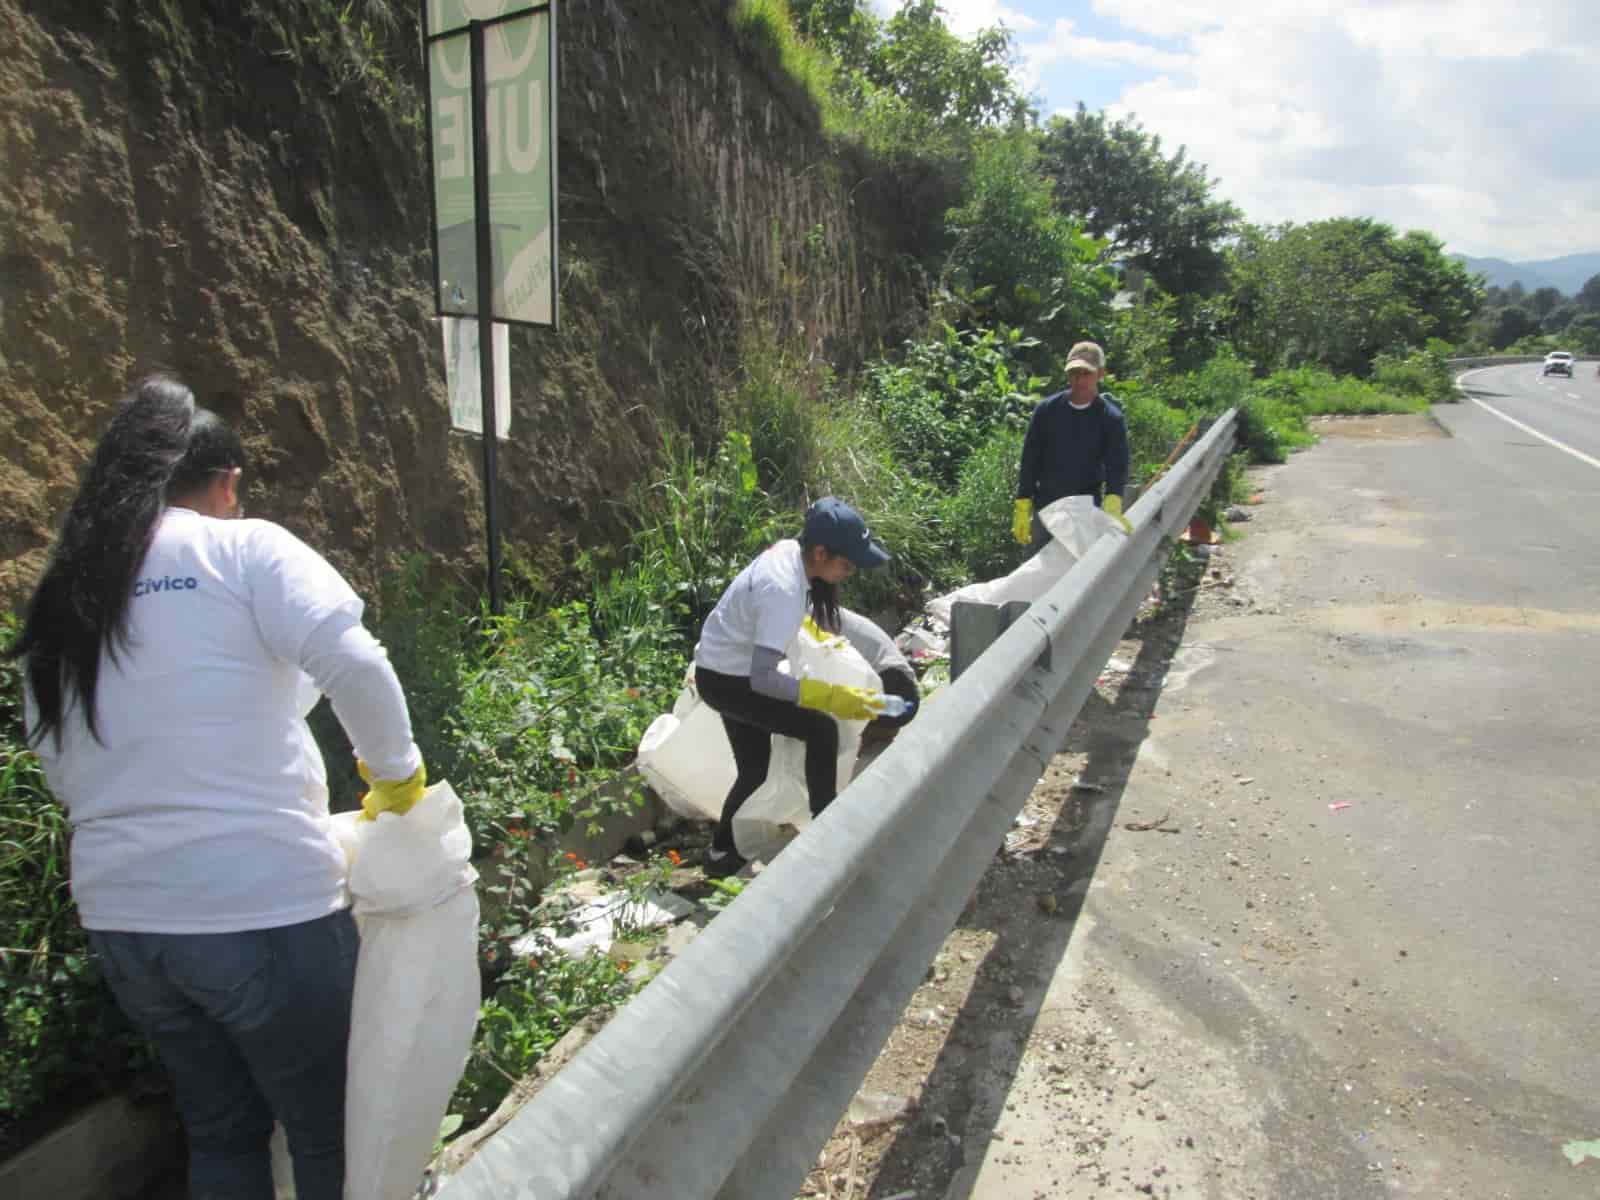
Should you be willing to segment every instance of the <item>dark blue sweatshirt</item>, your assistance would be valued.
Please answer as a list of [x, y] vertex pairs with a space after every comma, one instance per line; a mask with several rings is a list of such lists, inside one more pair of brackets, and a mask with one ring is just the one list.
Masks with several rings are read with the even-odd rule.
[[1040, 400], [1031, 417], [1022, 451], [1017, 498], [1033, 500], [1036, 510], [1063, 496], [1094, 495], [1098, 505], [1102, 484], [1106, 493], [1121, 496], [1127, 484], [1129, 457], [1125, 418], [1110, 393], [1100, 393], [1096, 400], [1083, 409], [1072, 408], [1065, 391]]

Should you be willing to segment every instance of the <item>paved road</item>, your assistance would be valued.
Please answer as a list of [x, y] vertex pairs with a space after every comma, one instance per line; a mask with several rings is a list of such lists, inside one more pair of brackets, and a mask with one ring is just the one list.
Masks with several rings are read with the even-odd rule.
[[[1583, 362], [1576, 364], [1574, 377], [1542, 376], [1540, 365], [1530, 364], [1474, 370], [1460, 375], [1460, 383], [1475, 407], [1521, 424], [1523, 434], [1540, 434], [1600, 462], [1600, 364]], [[1535, 443], [1544, 440], [1533, 436]]]
[[[1230, 603], [1197, 605], [1149, 721], [1126, 722], [1099, 736], [1087, 771], [1107, 785], [1085, 833], [1084, 902], [1059, 963], [1044, 963], [1028, 1050], [974, 1107], [989, 1140], [952, 1182], [947, 1200], [1132, 1195], [1313, 1200], [1390, 1197], [1600, 1197], [1600, 1163], [1573, 1144], [1600, 1139], [1600, 987], [1596, 679], [1600, 677], [1600, 468], [1469, 402], [1437, 408], [1437, 418], [1339, 422], [1317, 447], [1261, 474], [1267, 502], [1221, 559], [1236, 575]], [[1546, 384], [1531, 367], [1476, 372], [1482, 400], [1530, 427], [1600, 461], [1600, 388], [1592, 376]], [[1182, 829], [1175, 837], [1125, 827], [1165, 813]]]

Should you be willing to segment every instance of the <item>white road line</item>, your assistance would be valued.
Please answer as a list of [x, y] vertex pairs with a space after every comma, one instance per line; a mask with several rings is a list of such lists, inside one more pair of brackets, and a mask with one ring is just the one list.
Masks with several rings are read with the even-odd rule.
[[1600, 459], [1595, 458], [1539, 431], [1499, 410], [1476, 397], [1469, 397], [1473, 402], [1493, 415], [1595, 468], [1600, 470]]

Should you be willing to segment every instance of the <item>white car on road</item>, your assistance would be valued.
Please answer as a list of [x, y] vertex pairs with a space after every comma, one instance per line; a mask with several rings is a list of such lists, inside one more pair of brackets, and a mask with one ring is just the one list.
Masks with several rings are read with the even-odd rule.
[[1552, 352], [1546, 355], [1543, 364], [1542, 375], [1560, 374], [1572, 379], [1574, 368], [1574, 358], [1572, 354], [1567, 352]]

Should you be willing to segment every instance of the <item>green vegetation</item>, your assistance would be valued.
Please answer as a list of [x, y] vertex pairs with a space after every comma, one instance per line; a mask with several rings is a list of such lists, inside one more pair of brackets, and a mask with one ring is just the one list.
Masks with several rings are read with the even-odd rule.
[[[26, 1131], [25, 1119], [48, 1109], [61, 1095], [92, 1096], [120, 1083], [147, 1058], [130, 1033], [99, 976], [71, 902], [68, 884], [68, 832], [65, 814], [50, 794], [39, 761], [24, 743], [19, 668], [0, 659], [0, 1030], [0, 1158], [14, 1148], [13, 1139]], [[0, 613], [0, 646], [14, 641], [16, 620]]]
[[1471, 322], [1462, 349], [1467, 355], [1500, 352], [1516, 354], [1543, 354], [1556, 349], [1585, 354], [1600, 354], [1600, 274], [1589, 278], [1573, 297], [1567, 297], [1554, 287], [1542, 287], [1530, 293], [1518, 282], [1506, 288], [1488, 287], [1483, 304]]
[[[673, 703], [704, 617], [733, 576], [768, 543], [796, 533], [805, 503], [829, 492], [856, 504], [895, 557], [890, 569], [853, 578], [845, 602], [866, 612], [913, 611], [933, 592], [1012, 570], [1022, 554], [1010, 538], [1010, 512], [1023, 429], [1035, 403], [1064, 386], [1059, 367], [1070, 344], [1086, 336], [1106, 344], [1130, 434], [1134, 483], [1148, 479], [1193, 429], [1231, 407], [1240, 408], [1245, 457], [1275, 463], [1314, 440], [1307, 420], [1328, 413], [1414, 411], [1451, 396], [1445, 357], [1463, 337], [1504, 348], [1561, 335], [1573, 350], [1600, 350], [1600, 281], [1574, 299], [1508, 296], [1480, 311], [1481, 289], [1426, 235], [1351, 217], [1277, 229], [1246, 225], [1204, 170], [1132, 122], [1083, 111], [1040, 124], [1011, 69], [1010, 35], [996, 27], [962, 39], [947, 29], [933, 0], [916, 0], [885, 19], [857, 0], [737, 0], [731, 18], [739, 39], [816, 106], [820, 127], [905, 190], [906, 219], [927, 232], [926, 293], [900, 326], [904, 342], [870, 361], [837, 370], [821, 353], [851, 310], [829, 308], [848, 248], [838, 228], [759, 212], [738, 234], [760, 251], [684, 241], [696, 278], [734, 280], [716, 297], [728, 317], [726, 343], [706, 341], [703, 377], [666, 394], [663, 410], [688, 415], [689, 428], [664, 436], [657, 478], [619, 501], [626, 537], [576, 554], [560, 583], [520, 584], [502, 616], [434, 586], [419, 562], [375, 602], [374, 623], [403, 681], [430, 774], [457, 786], [480, 852], [492, 860], [561, 864], [562, 834], [601, 823], [634, 798], [599, 800], [596, 784], [630, 758], [648, 721]], [[6, 667], [0, 682], [0, 958], [6, 1037], [0, 1048], [0, 1122], [15, 1122], [62, 1094], [122, 1077], [136, 1053], [95, 974], [66, 892], [65, 822], [21, 736], [16, 672]], [[540, 952], [511, 962], [510, 945], [551, 920], [524, 879], [490, 883], [481, 938], [488, 988], [479, 1044], [456, 1098], [456, 1115], [475, 1122], [591, 1007], [621, 1003], [630, 987], [611, 960]], [[416, 11], [392, 4], [296, 0], [283, 11], [248, 0], [266, 69], [293, 74], [282, 95], [339, 95], [353, 125], [383, 115], [392, 135], [417, 139]], [[352, 805], [359, 787], [342, 733], [324, 705], [314, 716], [338, 807]], [[179, 63], [204, 53], [175, 5], [158, 26]], [[738, 895], [732, 881], [716, 888], [718, 906]]]

